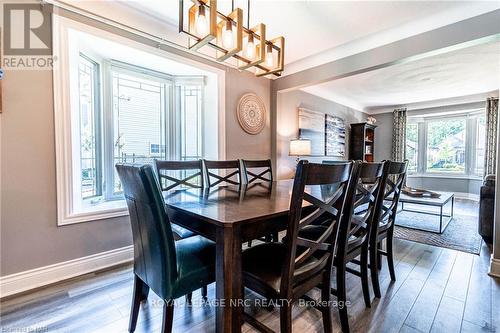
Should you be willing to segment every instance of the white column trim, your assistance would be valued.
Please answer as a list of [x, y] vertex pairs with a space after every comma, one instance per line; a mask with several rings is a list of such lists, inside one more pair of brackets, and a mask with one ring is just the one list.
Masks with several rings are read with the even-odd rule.
[[500, 278], [500, 259], [496, 259], [491, 255], [490, 270], [488, 274], [493, 277], [498, 278]]

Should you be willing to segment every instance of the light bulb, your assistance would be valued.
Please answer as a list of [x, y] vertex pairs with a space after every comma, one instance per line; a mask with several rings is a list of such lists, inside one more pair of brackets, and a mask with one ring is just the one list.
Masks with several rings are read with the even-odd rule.
[[205, 14], [205, 7], [202, 5], [200, 5], [196, 22], [196, 30], [198, 34], [198, 35], [205, 36], [207, 32], [207, 20]]
[[230, 21], [227, 21], [226, 26], [222, 33], [222, 43], [225, 49], [229, 50], [233, 48], [233, 36], [232, 25]]
[[272, 45], [268, 45], [267, 48], [266, 60], [266, 64], [268, 67], [272, 67], [273, 65], [273, 58], [272, 49]]
[[248, 39], [247, 45], [246, 54], [248, 58], [253, 59], [255, 55], [255, 46], [254, 41], [253, 34], [249, 34]]

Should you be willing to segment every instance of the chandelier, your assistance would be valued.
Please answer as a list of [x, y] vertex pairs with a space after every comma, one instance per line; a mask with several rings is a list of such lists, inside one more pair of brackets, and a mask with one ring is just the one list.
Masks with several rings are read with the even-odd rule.
[[[262, 23], [250, 28], [250, 0], [248, 0], [247, 27], [243, 23], [243, 10], [239, 8], [234, 9], [234, 0], [232, 4], [232, 12], [227, 16], [217, 11], [217, 0], [189, 0], [193, 3], [186, 12], [184, 8], [184, 0], [180, 0], [179, 21], [179, 31], [189, 36], [189, 50], [201, 52], [201, 49], [207, 47], [215, 51], [214, 58], [220, 62], [231, 61], [241, 70], [254, 68], [256, 77], [270, 75], [280, 76], [284, 68], [284, 37], [280, 36], [266, 41], [266, 26]], [[184, 25], [187, 15], [187, 27]]]

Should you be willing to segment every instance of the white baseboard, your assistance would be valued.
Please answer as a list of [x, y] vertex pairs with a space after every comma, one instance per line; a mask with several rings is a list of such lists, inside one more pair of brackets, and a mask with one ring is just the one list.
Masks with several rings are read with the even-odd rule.
[[32, 289], [40, 287], [81, 275], [132, 261], [133, 259], [133, 245], [116, 249], [72, 260], [38, 268], [0, 277], [0, 298], [12, 295]]
[[500, 259], [494, 259], [492, 254], [490, 265], [490, 270], [488, 274], [493, 277], [500, 278]]

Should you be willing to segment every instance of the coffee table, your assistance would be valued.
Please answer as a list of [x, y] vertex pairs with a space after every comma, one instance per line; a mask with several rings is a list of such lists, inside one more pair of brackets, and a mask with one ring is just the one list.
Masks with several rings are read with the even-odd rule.
[[[437, 231], [424, 228], [414, 227], [410, 227], [404, 226], [404, 227], [432, 232], [442, 234], [450, 222], [453, 218], [454, 210], [454, 193], [448, 192], [435, 192], [441, 195], [439, 198], [422, 197], [415, 197], [411, 196], [401, 193], [399, 200], [401, 204], [401, 211], [405, 211], [436, 216], [440, 217], [439, 218], [439, 228]], [[409, 204], [435, 207], [439, 207], [439, 213], [432, 212], [413, 209], [409, 209], [405, 208], [405, 204]], [[444, 213], [444, 209], [446, 205], [451, 206], [449, 209], [449, 214]]]

